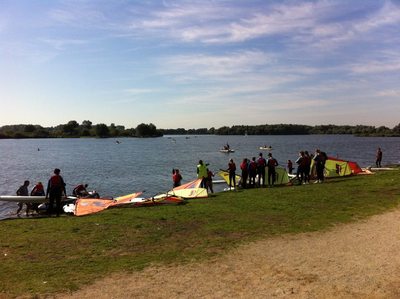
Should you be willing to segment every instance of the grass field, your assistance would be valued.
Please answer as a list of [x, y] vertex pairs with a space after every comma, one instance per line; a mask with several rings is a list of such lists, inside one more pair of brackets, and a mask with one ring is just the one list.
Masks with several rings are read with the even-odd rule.
[[313, 184], [300, 186], [245, 190], [217, 194], [207, 199], [192, 200], [184, 205], [141, 208], [114, 208], [95, 215], [83, 217], [68, 216], [56, 218], [21, 219], [0, 221], [0, 296], [42, 295], [75, 290], [92, 281], [114, 272], [127, 272], [136, 271], [155, 264], [186, 263], [218, 255], [235, 246], [255, 240], [281, 234], [323, 230], [338, 224], [365, 218], [371, 215], [381, 213], [398, 205], [400, 201], [400, 170], [387, 172], [381, 172], [374, 175], [332, 179], [323, 184]]

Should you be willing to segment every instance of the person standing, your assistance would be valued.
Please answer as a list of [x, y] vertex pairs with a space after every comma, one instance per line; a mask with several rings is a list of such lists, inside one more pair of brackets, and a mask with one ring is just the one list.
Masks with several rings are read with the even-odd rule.
[[253, 157], [249, 164], [249, 186], [251, 187], [255, 187], [256, 183], [257, 167], [256, 157]]
[[324, 173], [325, 163], [327, 159], [326, 153], [321, 151], [319, 150], [321, 149], [317, 149], [314, 157], [315, 167], [316, 165], [317, 180], [313, 183], [322, 183], [324, 180]]
[[53, 207], [55, 201], [56, 203], [56, 214], [58, 218], [60, 212], [61, 206], [61, 199], [63, 194], [66, 195], [65, 184], [63, 179], [61, 175], [60, 174], [60, 169], [56, 168], [54, 171], [54, 175], [52, 175], [48, 182], [48, 184], [46, 194], [46, 199], [50, 199], [49, 200], [48, 214], [51, 215], [53, 211]]
[[381, 164], [383, 153], [380, 147], [377, 149], [376, 156], [376, 167], [379, 167], [380, 169], [381, 165]]
[[304, 184], [309, 184], [310, 180], [311, 165], [312, 161], [310, 154], [309, 155], [308, 151], [305, 151], [304, 154]]
[[[28, 185], [29, 187], [30, 182], [27, 180], [25, 180], [23, 185], [19, 187], [19, 188], [16, 192], [17, 196], [29, 196]], [[18, 205], [18, 209], [16, 213], [18, 216], [23, 207], [24, 202], [19, 202]], [[28, 216], [30, 208], [30, 203], [26, 202], [26, 216]]]
[[201, 179], [201, 182], [200, 187], [203, 188], [207, 188], [207, 176], [208, 178], [207, 169], [207, 165], [202, 162], [204, 161], [200, 160], [199, 159], [199, 163], [197, 166], [197, 175], [198, 179]]
[[246, 158], [245, 157], [240, 165], [242, 177], [242, 186], [245, 190], [247, 187], [247, 182], [249, 171], [248, 159]]
[[299, 154], [299, 156], [295, 162], [297, 164], [297, 168], [296, 177], [299, 182], [299, 185], [301, 185], [304, 179], [304, 174], [305, 162], [304, 151], [300, 151]]
[[230, 159], [228, 164], [228, 168], [227, 170], [229, 173], [229, 186], [231, 190], [232, 188], [232, 184], [234, 189], [236, 188], [236, 165], [233, 160], [234, 159]]
[[293, 164], [291, 160], [288, 160], [287, 163], [288, 174], [292, 174], [293, 170]]
[[183, 179], [180, 173], [179, 169], [173, 169], [172, 175], [173, 185], [174, 188], [180, 186], [181, 184], [182, 179]]
[[276, 159], [272, 157], [272, 153], [268, 153], [267, 168], [268, 166], [268, 183], [269, 187], [273, 187], [275, 182], [276, 176], [276, 171], [275, 167], [278, 166], [278, 163]]
[[[30, 195], [33, 196], [45, 196], [44, 186], [43, 186], [42, 182], [38, 182], [31, 191]], [[33, 208], [39, 215], [39, 204], [37, 203], [32, 203], [31, 206], [32, 210]]]
[[261, 153], [259, 153], [259, 157], [257, 161], [257, 167], [258, 179], [258, 183], [259, 187], [265, 186], [265, 169], [267, 165], [266, 162], [265, 158], [263, 158], [263, 154]]
[[213, 180], [214, 174], [211, 170], [207, 168], [207, 182], [206, 184], [207, 190], [209, 189], [212, 194], [213, 192]]

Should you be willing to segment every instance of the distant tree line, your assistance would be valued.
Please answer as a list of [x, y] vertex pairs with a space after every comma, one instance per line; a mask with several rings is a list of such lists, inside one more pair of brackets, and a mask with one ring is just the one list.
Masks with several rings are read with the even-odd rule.
[[39, 125], [26, 124], [14, 125], [7, 125], [0, 128], [0, 138], [68, 138], [91, 137], [107, 138], [110, 137], [158, 137], [162, 136], [162, 132], [156, 128], [155, 124], [139, 124], [136, 128], [126, 129], [124, 126], [112, 124], [108, 126], [102, 123], [94, 125], [89, 120], [85, 120], [80, 124], [74, 120], [72, 120], [65, 124], [61, 124], [55, 127], [43, 127]]
[[39, 125], [26, 124], [14, 125], [7, 125], [0, 128], [0, 138], [68, 138], [91, 137], [107, 138], [110, 137], [159, 137], [165, 135], [269, 135], [298, 135], [321, 134], [349, 134], [359, 136], [400, 136], [400, 123], [392, 129], [384, 126], [379, 127], [359, 125], [354, 126], [344, 125], [320, 125], [314, 126], [291, 124], [276, 124], [254, 125], [250, 126], [246, 125], [224, 126], [217, 129], [213, 127], [209, 128], [189, 129], [180, 128], [176, 129], [157, 129], [154, 124], [140, 124], [135, 128], [128, 129], [121, 125], [112, 124], [108, 126], [102, 123], [94, 125], [89, 120], [85, 120], [80, 124], [74, 120], [72, 120], [65, 124], [61, 124], [55, 127], [43, 127]]
[[224, 126], [217, 129], [213, 127], [209, 129], [204, 128], [198, 129], [191, 129], [187, 130], [182, 128], [174, 129], [161, 129], [160, 131], [165, 135], [183, 135], [187, 134], [190, 135], [197, 134], [234, 135], [299, 135], [322, 134], [349, 134], [359, 136], [400, 136], [400, 123], [392, 129], [384, 126], [379, 127], [359, 125], [354, 126], [344, 125], [320, 125], [314, 126], [291, 124], [272, 124], [245, 126], [246, 125]]

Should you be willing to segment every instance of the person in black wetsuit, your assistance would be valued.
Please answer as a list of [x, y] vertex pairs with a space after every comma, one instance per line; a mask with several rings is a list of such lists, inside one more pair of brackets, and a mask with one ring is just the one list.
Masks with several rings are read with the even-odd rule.
[[60, 169], [56, 168], [54, 171], [54, 175], [49, 179], [46, 194], [46, 199], [49, 199], [48, 214], [51, 215], [53, 211], [53, 206], [55, 201], [56, 203], [56, 214], [58, 218], [60, 212], [61, 206], [61, 199], [63, 194], [66, 195], [65, 184], [63, 179], [60, 174]]

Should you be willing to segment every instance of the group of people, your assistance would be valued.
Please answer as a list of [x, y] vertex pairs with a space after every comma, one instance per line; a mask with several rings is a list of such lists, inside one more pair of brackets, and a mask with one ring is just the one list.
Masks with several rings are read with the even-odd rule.
[[[24, 181], [24, 185], [20, 186], [16, 193], [19, 196], [45, 196], [49, 201], [47, 207], [47, 213], [51, 216], [54, 212], [54, 203], [55, 205], [55, 213], [58, 218], [61, 208], [61, 201], [62, 197], [67, 195], [64, 180], [60, 174], [60, 169], [56, 168], [48, 181], [46, 192], [45, 191], [42, 182], [38, 182], [33, 188], [29, 195], [28, 187], [30, 183], [28, 180]], [[77, 197], [85, 197], [89, 195], [87, 190], [88, 184], [78, 184], [73, 190], [73, 195]], [[39, 204], [26, 202], [26, 215], [28, 216], [30, 211], [34, 210], [39, 214]], [[24, 202], [19, 202], [18, 207], [17, 214], [19, 215], [23, 207]]]
[[[274, 186], [276, 174], [275, 168], [279, 164], [270, 152], [267, 159], [264, 158], [262, 153], [259, 153], [259, 158], [253, 157], [252, 159], [244, 158], [240, 164], [241, 176], [240, 182], [236, 182], [236, 174], [237, 168], [233, 159], [229, 160], [226, 171], [229, 177], [229, 189], [235, 189], [240, 184], [242, 188], [255, 187], [259, 187], [266, 186], [266, 175], [265, 168], [268, 168], [268, 186]], [[208, 189], [213, 193], [213, 187], [212, 178], [214, 174], [201, 159], [197, 166], [197, 178], [202, 179], [200, 187]], [[258, 174], [258, 180], [256, 179]]]
[[[241, 177], [240, 182], [236, 182], [236, 174], [237, 168], [233, 159], [229, 159], [227, 170], [229, 177], [229, 189], [235, 189], [239, 184], [242, 188], [265, 187], [274, 187], [276, 180], [276, 168], [279, 164], [277, 160], [273, 157], [272, 153], [268, 153], [267, 158], [263, 158], [263, 153], [260, 152], [257, 158], [252, 156], [252, 159], [244, 158], [240, 165]], [[317, 149], [314, 154], [309, 155], [308, 151], [303, 151], [299, 152], [299, 156], [295, 162], [297, 165], [296, 177], [300, 185], [301, 184], [307, 184], [310, 182], [311, 174], [311, 167], [312, 161], [314, 162], [316, 174], [316, 178], [315, 183], [322, 183], [324, 180], [324, 173], [325, 163], [328, 158], [325, 152]], [[209, 165], [204, 163], [201, 159], [197, 167], [197, 176], [202, 179], [201, 187], [206, 188], [212, 187], [212, 171], [211, 173], [207, 167]], [[294, 169], [292, 160], [288, 160], [287, 165], [288, 173], [292, 174]], [[175, 187], [175, 178], [173, 182]]]
[[[309, 184], [311, 176], [311, 167], [313, 160], [315, 165], [316, 175], [316, 179], [315, 183], [322, 183], [324, 180], [324, 171], [326, 160], [328, 159], [327, 154], [319, 149], [316, 149], [315, 154], [311, 154], [307, 151], [300, 151], [299, 156], [295, 162], [297, 165], [296, 177], [300, 185], [301, 184]], [[291, 160], [288, 160], [288, 173], [292, 175], [293, 169], [293, 164]]]
[[[267, 159], [263, 158], [263, 153], [260, 152], [258, 158], [252, 156], [252, 159], [244, 158], [240, 165], [241, 175], [241, 181], [239, 182], [242, 188], [257, 187], [266, 187], [266, 167], [268, 171], [268, 177], [267, 179], [269, 187], [273, 187], [275, 183], [276, 175], [276, 166], [279, 165], [277, 161], [272, 155], [272, 153], [268, 153]], [[233, 158], [228, 165], [229, 179], [229, 184], [231, 188], [236, 188], [236, 172], [236, 166], [234, 165]], [[258, 175], [258, 180], [256, 179]]]

